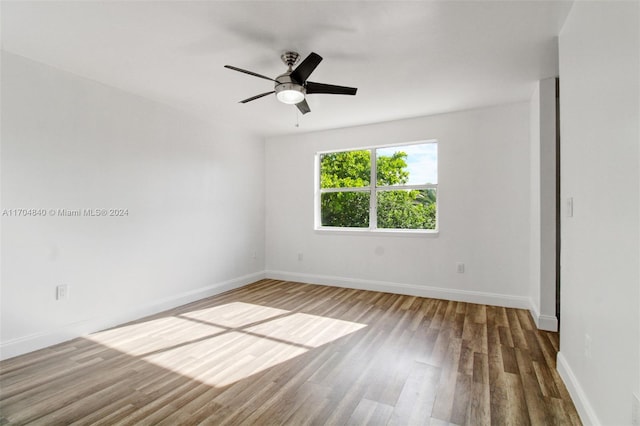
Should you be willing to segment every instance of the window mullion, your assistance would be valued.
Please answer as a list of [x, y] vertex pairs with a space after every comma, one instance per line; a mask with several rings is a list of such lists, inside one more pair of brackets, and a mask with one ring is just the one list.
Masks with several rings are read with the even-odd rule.
[[365, 187], [346, 187], [326, 188], [322, 188], [320, 189], [320, 193], [325, 193], [346, 192], [369, 192], [371, 187], [367, 186]]
[[376, 151], [373, 147], [370, 151], [371, 174], [370, 179], [370, 185], [371, 191], [370, 195], [369, 224], [369, 228], [373, 230], [377, 229], [377, 172], [376, 155]]
[[390, 190], [416, 190], [433, 189], [437, 189], [437, 184], [418, 184], [414, 185], [396, 185], [380, 186], [376, 188], [381, 191]]

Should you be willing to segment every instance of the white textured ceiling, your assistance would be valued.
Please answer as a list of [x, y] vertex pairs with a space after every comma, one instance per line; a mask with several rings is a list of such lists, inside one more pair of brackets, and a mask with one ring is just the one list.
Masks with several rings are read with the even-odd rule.
[[[568, 1], [515, 1], [384, 1], [297, 2], [141, 1], [2, 2], [2, 49], [154, 100], [193, 112], [204, 118], [240, 125], [264, 136], [334, 128], [445, 112], [528, 99], [536, 80], [557, 75], [556, 37], [572, 4]], [[279, 57], [284, 50], [296, 50], [304, 57], [313, 50], [325, 58], [309, 79], [319, 82], [359, 87], [357, 96], [308, 95], [312, 113], [299, 117], [300, 128], [294, 128], [297, 108], [279, 103], [273, 95], [242, 105], [237, 101], [273, 89], [271, 82], [222, 68], [226, 63], [273, 77], [286, 70]]]

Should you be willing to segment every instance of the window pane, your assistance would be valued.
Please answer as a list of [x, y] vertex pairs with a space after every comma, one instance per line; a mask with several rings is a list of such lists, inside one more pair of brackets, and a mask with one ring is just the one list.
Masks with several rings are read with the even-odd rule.
[[346, 188], [365, 187], [370, 185], [371, 164], [370, 151], [368, 150], [341, 152], [322, 154], [320, 158], [320, 188]]
[[321, 194], [321, 206], [322, 226], [345, 227], [369, 227], [369, 208], [370, 192], [333, 192], [331, 193], [325, 193]]
[[428, 229], [432, 230], [436, 229], [436, 189], [427, 189], [423, 190], [409, 190], [379, 191], [377, 194], [377, 227], [383, 229]]
[[437, 143], [412, 144], [410, 145], [376, 149], [377, 184], [380, 186], [409, 185], [437, 184]]

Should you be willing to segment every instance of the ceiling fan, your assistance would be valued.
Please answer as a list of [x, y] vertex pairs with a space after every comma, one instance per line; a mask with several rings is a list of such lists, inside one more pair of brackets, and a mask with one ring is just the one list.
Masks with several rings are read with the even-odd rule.
[[321, 56], [313, 52], [308, 55], [294, 70], [293, 67], [299, 60], [299, 56], [298, 52], [288, 51], [281, 55], [282, 60], [288, 68], [286, 72], [278, 76], [274, 79], [257, 73], [239, 68], [229, 65], [225, 65], [226, 68], [275, 82], [275, 86], [273, 91], [263, 93], [240, 101], [240, 103], [246, 103], [274, 93], [275, 93], [278, 100], [286, 104], [295, 104], [303, 115], [311, 111], [304, 95], [313, 94], [327, 94], [356, 95], [357, 88], [312, 82], [307, 80], [308, 78], [322, 60]]

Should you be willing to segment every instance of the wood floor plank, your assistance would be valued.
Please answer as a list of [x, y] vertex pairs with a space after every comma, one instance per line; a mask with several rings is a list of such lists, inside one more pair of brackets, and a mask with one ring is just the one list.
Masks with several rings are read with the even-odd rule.
[[541, 389], [542, 395], [546, 397], [557, 398], [561, 398], [560, 392], [558, 390], [553, 377], [547, 365], [543, 363], [539, 362], [534, 362], [533, 365], [537, 381]]
[[480, 353], [473, 353], [473, 365], [471, 374], [474, 383], [488, 384], [490, 383], [489, 372], [489, 358], [488, 354]]
[[507, 425], [510, 418], [514, 417], [509, 412], [514, 408], [509, 403], [508, 392], [507, 388], [509, 385], [505, 374], [500, 374], [494, 379], [492, 381], [490, 385], [490, 415], [492, 424]]
[[509, 322], [509, 328], [513, 341], [513, 346], [519, 348], [524, 349], [528, 349], [527, 343], [517, 310], [513, 309], [507, 310], [507, 315]]
[[460, 357], [461, 345], [462, 340], [453, 338], [449, 340], [449, 346], [445, 360], [442, 364], [443, 372], [438, 388], [433, 410], [432, 417], [442, 420], [449, 421], [451, 417], [452, 413], [458, 374], [457, 370]]
[[551, 417], [548, 412], [548, 406], [544, 402], [540, 384], [537, 379], [530, 354], [519, 349], [515, 349], [516, 357], [519, 367], [520, 377], [523, 387], [529, 417], [532, 424], [549, 424]]
[[412, 372], [407, 379], [404, 387], [394, 407], [394, 411], [391, 420], [391, 424], [404, 425], [425, 424], [431, 416], [441, 372], [441, 369], [421, 362], [413, 362], [411, 371]]
[[[311, 424], [315, 421], [316, 417], [320, 416], [325, 408], [329, 403], [327, 396], [330, 391], [329, 388], [319, 385], [313, 384], [308, 382], [308, 389], [306, 389], [306, 396], [298, 409], [285, 418], [286, 414], [283, 414], [284, 422], [286, 424], [298, 425]], [[288, 411], [293, 411], [288, 408], [287, 408]]]
[[519, 370], [517, 362], [515, 353], [516, 349], [508, 346], [500, 346], [503, 364], [503, 369], [505, 373], [519, 374]]
[[462, 425], [469, 423], [471, 421], [470, 416], [472, 385], [472, 376], [458, 372], [456, 381], [454, 397], [450, 422]]
[[510, 328], [507, 326], [499, 326], [498, 328], [499, 342], [500, 344], [505, 346], [514, 347], [514, 342]]
[[0, 425], [28, 424], [119, 425], [216, 425], [263, 424], [320, 425], [361, 424], [378, 425], [534, 425], [559, 424], [580, 425], [580, 419], [555, 366], [559, 342], [558, 334], [537, 330], [528, 311], [460, 302], [266, 279], [245, 287], [201, 300], [100, 332], [1, 362], [0, 367]]
[[490, 388], [489, 383], [482, 383], [474, 381], [471, 385], [471, 398], [468, 417], [466, 418], [465, 425], [474, 426], [491, 425]]
[[[508, 407], [506, 424], [527, 426], [531, 424], [525, 395], [525, 391], [522, 384], [521, 378], [519, 374], [505, 373], [505, 380], [507, 393]], [[543, 425], [546, 423], [537, 423]]]

